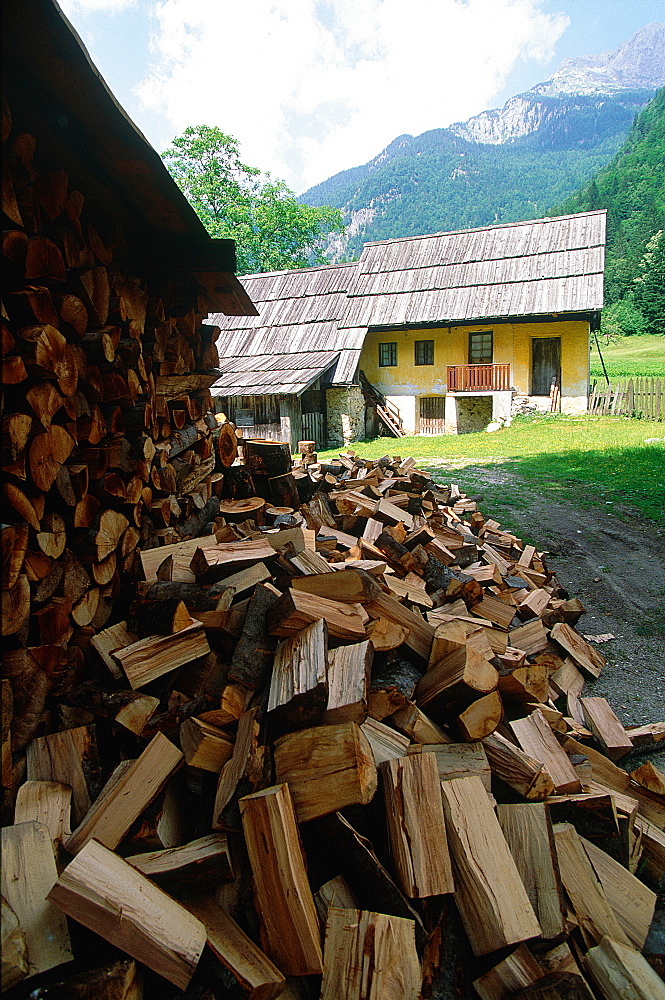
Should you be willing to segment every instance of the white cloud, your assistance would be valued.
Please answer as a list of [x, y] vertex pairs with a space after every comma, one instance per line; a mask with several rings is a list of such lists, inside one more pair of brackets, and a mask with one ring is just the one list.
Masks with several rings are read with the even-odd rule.
[[[164, 0], [155, 4], [152, 65], [137, 92], [146, 108], [166, 115], [176, 135], [189, 125], [214, 123], [239, 139], [244, 160], [285, 179], [300, 191], [340, 170], [366, 162], [401, 132], [414, 134], [464, 119], [488, 107], [518, 60], [547, 61], [569, 21], [565, 14], [544, 14], [541, 0], [409, 0], [248, 0], [241, 4], [227, 0]], [[120, 3], [124, 0], [69, 0], [73, 3]]]
[[137, 0], [58, 0], [60, 6], [68, 18], [81, 14], [87, 14], [101, 12], [109, 12], [113, 13], [118, 12], [135, 4]]

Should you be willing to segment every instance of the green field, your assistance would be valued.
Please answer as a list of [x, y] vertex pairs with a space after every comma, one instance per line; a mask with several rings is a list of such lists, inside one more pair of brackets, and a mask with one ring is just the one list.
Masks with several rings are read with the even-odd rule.
[[[494, 432], [432, 437], [381, 438], [354, 444], [352, 449], [363, 458], [376, 459], [387, 453], [414, 457], [419, 466], [435, 472], [438, 478], [456, 482], [467, 492], [481, 492], [498, 515], [505, 508], [527, 504], [525, 490], [562, 499], [573, 498], [582, 507], [602, 506], [624, 517], [637, 513], [659, 524], [665, 524], [665, 444], [645, 444], [647, 438], [665, 438], [665, 424], [617, 417], [546, 415], [542, 416], [515, 418], [511, 427]], [[320, 460], [330, 460], [338, 454], [339, 448], [319, 453]]]
[[[665, 338], [659, 336], [644, 335], [621, 337], [607, 346], [599, 335], [600, 347], [610, 381], [631, 377], [665, 377]], [[592, 337], [592, 346], [590, 358], [591, 379], [604, 379], [603, 370], [596, 346]]]

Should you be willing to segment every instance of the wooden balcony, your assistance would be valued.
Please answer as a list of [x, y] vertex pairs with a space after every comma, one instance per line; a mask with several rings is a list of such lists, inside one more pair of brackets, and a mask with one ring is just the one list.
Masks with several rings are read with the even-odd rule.
[[510, 364], [470, 364], [464, 365], [447, 366], [447, 392], [485, 392], [505, 390], [511, 390], [511, 383]]

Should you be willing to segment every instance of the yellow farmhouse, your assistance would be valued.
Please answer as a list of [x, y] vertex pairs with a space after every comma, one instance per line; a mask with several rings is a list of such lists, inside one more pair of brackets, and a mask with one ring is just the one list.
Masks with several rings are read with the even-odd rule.
[[211, 391], [219, 396], [219, 404], [248, 434], [277, 436], [294, 444], [302, 437], [316, 440], [318, 447], [341, 445], [382, 431], [396, 434], [459, 433], [481, 429], [524, 408], [584, 412], [589, 390], [589, 338], [598, 327], [603, 300], [605, 211], [368, 243], [357, 263], [243, 277], [242, 281], [259, 311], [258, 317], [212, 317], [219, 329], [220, 378]]

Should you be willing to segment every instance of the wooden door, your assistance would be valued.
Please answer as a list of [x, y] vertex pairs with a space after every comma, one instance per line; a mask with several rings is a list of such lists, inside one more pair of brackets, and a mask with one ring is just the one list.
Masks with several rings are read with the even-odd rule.
[[420, 397], [420, 416], [419, 433], [422, 435], [435, 435], [445, 433], [445, 396], [436, 396], [434, 397]]
[[552, 384], [554, 380], [559, 388], [561, 384], [561, 339], [557, 337], [549, 337], [547, 338], [534, 338], [532, 342], [532, 364], [531, 395], [538, 396], [549, 396]]

